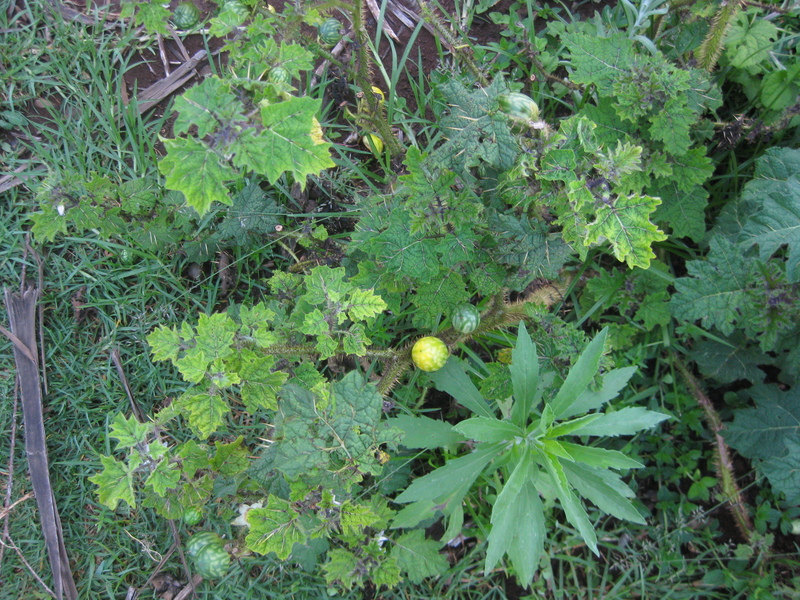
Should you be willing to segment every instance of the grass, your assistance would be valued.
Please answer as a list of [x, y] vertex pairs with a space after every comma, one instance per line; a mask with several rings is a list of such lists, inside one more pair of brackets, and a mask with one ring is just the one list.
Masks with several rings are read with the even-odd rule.
[[[176, 543], [171, 530], [151, 507], [119, 508], [114, 514], [98, 502], [95, 486], [87, 480], [100, 469], [99, 455], [113, 453], [107, 430], [114, 414], [131, 412], [128, 400], [109, 353], [118, 349], [135, 398], [149, 415], [182, 392], [185, 384], [171, 367], [151, 361], [145, 338], [157, 325], [173, 325], [228, 304], [220, 278], [212, 266], [195, 279], [186, 277], [190, 262], [180, 253], [134, 249], [132, 260], [123, 259], [130, 246], [88, 233], [63, 237], [34, 251], [26, 245], [29, 212], [37, 208], [36, 183], [5, 191], [0, 202], [0, 280], [5, 288], [18, 289], [24, 271], [29, 282], [37, 281], [41, 259], [44, 349], [48, 388], [45, 401], [45, 421], [52, 483], [81, 599], [122, 598], [131, 586], [141, 587]], [[17, 141], [4, 137], [3, 172], [23, 167], [30, 174], [45, 164], [54, 177], [99, 174], [116, 182], [156, 178], [157, 137], [165, 118], [144, 118], [122, 102], [120, 74], [132, 65], [133, 49], [140, 43], [132, 31], [105, 33], [50, 18], [33, 2], [17, 13], [0, 12], [2, 81], [0, 121], [19, 123], [30, 117], [35, 134]], [[700, 527], [674, 513], [656, 514], [660, 526], [617, 526], [597, 518], [603, 536], [599, 559], [574, 544], [575, 533], [563, 527], [554, 533], [555, 547], [532, 587], [532, 596], [558, 599], [661, 598], [665, 599], [769, 597], [769, 571], [737, 559], [714, 523], [717, 506]], [[27, 474], [10, 341], [0, 336], [0, 477], [7, 500], [17, 503], [2, 522], [7, 529], [0, 567], [0, 600], [48, 597], [38, 578], [50, 585], [49, 566]], [[240, 597], [318, 599], [328, 596], [324, 578], [265, 556], [243, 556], [223, 579], [198, 589], [197, 598]], [[453, 551], [460, 558], [443, 578], [419, 585], [406, 582], [378, 596], [386, 600], [446, 599], [499, 600], [521, 594], [500, 572], [483, 576], [483, 544]], [[400, 52], [389, 39], [389, 58], [379, 64], [376, 74], [387, 90], [387, 118], [411, 142], [426, 146], [440, 134], [424, 113], [434, 99], [423, 73], [409, 79], [419, 109], [413, 113], [392, 94], [415, 55], [413, 43]], [[371, 163], [369, 153], [337, 150], [340, 169], [315, 181], [334, 200], [381, 191], [392, 165]], [[263, 297], [275, 250], [271, 239], [258, 248], [232, 250], [239, 283], [233, 299]], [[719, 196], [738, 188], [746, 164], [734, 166], [715, 180]], [[342, 215], [326, 212], [295, 215], [298, 229], [313, 218], [323, 221]], [[396, 395], [410, 407], [421, 401], [411, 386]], [[178, 555], [172, 552], [165, 569], [182, 577]], [[459, 17], [470, 22], [474, 3], [459, 3]], [[35, 118], [25, 111], [37, 98], [43, 108]], [[791, 590], [774, 587], [775, 597], [796, 597]], [[654, 453], [659, 440], [649, 440], [638, 447]], [[233, 509], [221, 502], [210, 510], [226, 515]], [[361, 590], [352, 590], [345, 598], [370, 597]], [[378, 33], [371, 48], [376, 58], [382, 35]], [[292, 203], [292, 189], [279, 189], [281, 196]], [[177, 522], [177, 531], [185, 538], [188, 529]], [[4, 307], [0, 309], [0, 323], [8, 322]], [[787, 555], [785, 564], [796, 566], [796, 558]], [[223, 533], [230, 537], [238, 533], [229, 526]], [[589, 319], [596, 306], [579, 318]]]

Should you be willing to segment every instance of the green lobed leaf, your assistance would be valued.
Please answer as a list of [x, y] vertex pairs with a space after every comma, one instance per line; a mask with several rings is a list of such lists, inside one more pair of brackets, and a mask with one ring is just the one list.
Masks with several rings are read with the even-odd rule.
[[165, 177], [165, 187], [181, 192], [185, 195], [187, 203], [201, 215], [205, 214], [215, 201], [228, 205], [232, 204], [226, 184], [238, 177], [237, 173], [223, 158], [201, 141], [190, 138], [183, 139], [161, 139], [168, 153], [158, 163], [159, 170]]
[[116, 460], [109, 456], [100, 456], [100, 461], [103, 467], [101, 472], [88, 478], [99, 487], [97, 491], [99, 501], [111, 510], [115, 510], [120, 500], [124, 501], [132, 508], [136, 508], [133, 486], [133, 478], [134, 472], [140, 460], [137, 453], [129, 458], [128, 464]]
[[478, 166], [482, 163], [502, 171], [510, 169], [513, 165], [518, 149], [517, 143], [511, 134], [505, 117], [501, 114], [494, 114], [492, 109], [497, 97], [507, 89], [501, 78], [495, 79], [488, 87], [470, 91], [453, 76], [437, 88], [444, 96], [450, 112], [441, 119], [440, 126], [446, 140], [435, 152], [436, 163], [455, 172], [468, 180], [473, 179], [468, 167]]
[[346, 310], [349, 317], [352, 321], [366, 320], [374, 317], [386, 310], [387, 306], [381, 297], [375, 294], [372, 290], [360, 289], [354, 289], [348, 296], [346, 304]]
[[181, 338], [175, 327], [169, 328], [161, 324], [147, 336], [147, 341], [151, 348], [151, 353], [154, 361], [168, 360], [174, 362], [177, 360], [181, 345]]
[[613, 254], [618, 260], [626, 262], [632, 268], [637, 266], [645, 269], [649, 268], [650, 260], [656, 256], [651, 249], [651, 243], [665, 240], [666, 236], [649, 220], [661, 200], [653, 197], [632, 194], [628, 196], [619, 196], [600, 205], [596, 212], [595, 220], [587, 225], [587, 235], [584, 245], [599, 244], [606, 240], [611, 244]]
[[276, 361], [275, 357], [268, 356], [260, 357], [253, 353], [246, 358], [238, 371], [242, 381], [241, 394], [246, 410], [252, 415], [260, 408], [271, 410], [277, 409], [277, 395], [289, 376], [285, 372], [272, 370]]
[[699, 370], [702, 374], [725, 384], [740, 380], [748, 380], [754, 383], [761, 383], [767, 374], [757, 366], [771, 364], [773, 359], [753, 345], [740, 331], [736, 331], [733, 335], [720, 341], [706, 339], [698, 341], [694, 346], [689, 354], [690, 358], [696, 363]]
[[192, 349], [181, 358], [173, 362], [179, 370], [183, 378], [187, 381], [193, 383], [199, 383], [205, 379], [210, 362], [205, 356], [203, 352]]
[[244, 443], [244, 438], [240, 436], [232, 442], [226, 443], [217, 443], [215, 447], [215, 452], [209, 463], [214, 470], [225, 476], [230, 476], [238, 474], [242, 472], [248, 468], [250, 464], [249, 453], [248, 449]]
[[230, 90], [230, 84], [217, 76], [213, 75], [206, 78], [200, 83], [193, 86], [175, 100], [174, 109], [179, 113], [172, 128], [175, 135], [187, 134], [192, 125], [197, 127], [197, 138], [202, 139], [219, 127], [233, 120], [244, 120], [243, 107], [234, 94]]
[[178, 465], [167, 460], [161, 460], [156, 466], [145, 481], [146, 485], [150, 485], [158, 496], [165, 497], [169, 491], [177, 487], [180, 481], [182, 472]]
[[365, 529], [376, 525], [381, 521], [381, 517], [369, 506], [348, 500], [341, 504], [339, 511], [341, 532], [345, 536], [349, 536], [357, 538], [363, 535]]
[[615, 81], [626, 74], [633, 62], [635, 56], [633, 42], [623, 33], [615, 33], [605, 37], [573, 31], [560, 37], [571, 53], [570, 60], [574, 70], [570, 79], [575, 83], [583, 85], [594, 85], [604, 94], [609, 94]]
[[294, 544], [305, 544], [307, 539], [305, 532], [300, 524], [299, 514], [292, 508], [290, 503], [274, 495], [270, 495], [266, 506], [262, 508], [253, 508], [246, 513], [246, 519], [249, 525], [249, 529], [246, 538], [246, 544], [249, 549], [260, 554], [276, 553], [278, 559], [285, 560], [289, 558]]
[[201, 439], [206, 439], [213, 433], [221, 429], [225, 423], [225, 418], [230, 410], [229, 406], [219, 394], [209, 392], [193, 393], [189, 390], [176, 401], [178, 409], [186, 416], [189, 424]]
[[196, 331], [194, 351], [203, 353], [206, 358], [210, 363], [220, 358], [225, 358], [234, 352], [232, 346], [235, 335], [239, 328], [235, 322], [225, 313], [215, 313], [210, 315], [200, 313]]
[[649, 132], [653, 139], [663, 142], [665, 150], [672, 155], [681, 156], [687, 153], [692, 142], [690, 136], [690, 129], [696, 120], [696, 115], [685, 104], [685, 98], [671, 98], [659, 112], [652, 116]]
[[427, 539], [423, 530], [413, 530], [398, 537], [393, 543], [390, 555], [397, 560], [397, 565], [412, 583], [419, 584], [426, 578], [439, 576], [445, 572], [449, 566], [446, 557], [438, 552], [443, 543]]
[[732, 66], [749, 70], [756, 71], [760, 63], [767, 60], [773, 45], [772, 41], [778, 36], [778, 29], [773, 23], [750, 13], [743, 12], [738, 15], [736, 20], [729, 30], [725, 39], [725, 54], [728, 58]]
[[266, 176], [271, 184], [275, 184], [283, 173], [289, 172], [304, 189], [307, 176], [320, 173], [325, 169], [335, 166], [329, 155], [330, 144], [323, 140], [321, 129], [315, 115], [320, 111], [320, 101], [307, 97], [294, 97], [289, 100], [275, 104], [262, 105], [260, 113], [264, 129], [257, 134], [249, 130], [248, 135], [241, 135], [237, 141], [234, 157], [234, 163], [243, 168], [247, 168]]
[[767, 260], [785, 244], [788, 248], [786, 267], [787, 280], [791, 283], [800, 282], [800, 181], [795, 174], [782, 181], [775, 181], [762, 201], [761, 210], [750, 216], [742, 231], [741, 242], [745, 248], [758, 244], [761, 260]]
[[785, 391], [780, 390], [776, 385], [759, 384], [748, 389], [748, 393], [754, 400], [757, 407], [736, 410], [733, 422], [726, 424], [723, 431], [725, 439], [729, 445], [746, 458], [767, 460], [782, 456], [785, 451], [785, 440], [800, 437], [800, 392], [795, 388]]
[[117, 413], [112, 421], [109, 436], [118, 440], [116, 450], [133, 447], [139, 444], [143, 444], [148, 436], [153, 432], [153, 423], [139, 423], [135, 417], [126, 417], [121, 413]]
[[747, 301], [747, 290], [749, 286], [749, 276], [753, 263], [744, 256], [733, 243], [720, 236], [713, 236], [710, 242], [710, 250], [706, 260], [688, 261], [686, 266], [689, 276], [676, 279], [674, 283], [676, 291], [670, 302], [670, 310], [677, 319], [687, 321], [701, 320], [705, 328], [717, 327], [724, 335], [730, 335]]
[[764, 461], [760, 466], [760, 470], [768, 479], [774, 490], [785, 495], [787, 503], [794, 506], [800, 505], [800, 434], [792, 437], [785, 437], [785, 443], [786, 453], [780, 456], [775, 456]]

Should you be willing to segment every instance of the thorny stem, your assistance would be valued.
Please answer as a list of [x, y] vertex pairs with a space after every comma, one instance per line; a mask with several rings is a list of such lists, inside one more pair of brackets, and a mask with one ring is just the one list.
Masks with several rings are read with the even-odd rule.
[[695, 377], [678, 357], [674, 356], [674, 363], [685, 379], [693, 396], [704, 411], [707, 424], [714, 435], [716, 446], [715, 450], [718, 476], [723, 494], [727, 499], [729, 509], [740, 532], [748, 541], [752, 539], [755, 533], [749, 514], [736, 480], [734, 468], [729, 449], [721, 433], [723, 426], [719, 416], [708, 397], [704, 393]]
[[371, 73], [372, 58], [369, 51], [369, 40], [363, 21], [363, 0], [355, 0], [351, 12], [356, 51], [356, 62], [355, 75], [356, 83], [361, 89], [364, 94], [364, 98], [369, 108], [370, 120], [386, 147], [391, 156], [397, 156], [403, 154], [403, 149], [393, 134], [385, 116], [385, 110], [382, 103], [377, 100], [372, 92]]
[[446, 42], [457, 59], [463, 63], [476, 78], [481, 85], [485, 87], [490, 83], [475, 62], [469, 52], [464, 50], [469, 47], [457, 41], [451, 32], [443, 25], [441, 21], [431, 8], [427, 0], [419, 0], [418, 2], [422, 16]]

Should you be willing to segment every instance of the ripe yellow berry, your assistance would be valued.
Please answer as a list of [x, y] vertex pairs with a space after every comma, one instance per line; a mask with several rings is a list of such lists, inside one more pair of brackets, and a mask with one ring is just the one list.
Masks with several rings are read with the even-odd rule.
[[441, 339], [430, 336], [419, 339], [412, 348], [412, 360], [416, 366], [422, 370], [429, 372], [435, 371], [441, 369], [445, 364], [449, 356], [449, 351], [446, 345]]

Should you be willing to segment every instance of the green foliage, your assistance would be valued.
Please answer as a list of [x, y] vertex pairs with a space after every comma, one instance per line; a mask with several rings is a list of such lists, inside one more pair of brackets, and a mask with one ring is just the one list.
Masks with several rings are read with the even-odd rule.
[[[152, 388], [170, 397], [146, 424], [117, 414], [110, 423], [111, 444], [91, 479], [104, 506], [145, 516], [152, 510], [184, 527], [226, 525], [244, 528], [240, 533], [189, 551], [198, 573], [219, 578], [223, 596], [258, 562], [262, 580], [292, 564], [317, 573], [331, 596], [369, 585], [382, 595], [405, 581], [425, 586], [425, 595], [484, 592], [467, 574], [503, 566], [534, 594], [569, 595], [562, 582], [578, 580], [591, 596], [595, 565], [590, 555], [545, 551], [546, 546], [575, 547], [575, 536], [593, 553], [623, 558], [642, 550], [633, 567], [614, 559], [617, 592], [635, 571], [640, 596], [677, 564], [687, 565], [688, 594], [768, 593], [769, 575], [754, 583], [745, 573], [768, 564], [746, 547], [714, 556], [721, 566], [700, 582], [701, 540], [716, 534], [701, 521], [720, 483], [727, 500], [731, 473], [712, 476], [712, 459], [700, 410], [674, 377], [675, 352], [685, 350], [709, 384], [754, 385], [726, 399], [724, 438], [772, 487], [758, 491], [757, 529], [789, 528], [800, 496], [797, 393], [800, 288], [798, 151], [734, 147], [732, 125], [750, 126], [752, 114], [724, 124], [745, 100], [770, 127], [749, 131], [751, 142], [791, 135], [798, 80], [790, 10], [764, 18], [759, 8], [730, 2], [708, 29], [718, 5], [704, 1], [668, 9], [662, 0], [617, 3], [586, 19], [571, 19], [565, 7], [513, 1], [489, 19], [506, 25], [501, 40], [473, 49], [468, 20], [494, 3], [464, 4], [461, 41], [421, 2], [422, 15], [452, 50], [452, 69], [413, 82], [417, 112], [396, 91], [409, 50], [389, 69], [364, 29], [361, 1], [334, 10], [353, 25], [344, 55], [329, 52], [343, 34], [329, 3], [287, 3], [281, 12], [252, 0], [230, 0], [209, 21], [209, 33], [224, 39], [225, 67], [175, 99], [176, 121], [159, 167], [170, 193], [151, 180], [124, 181], [109, 172], [79, 178], [67, 165], [40, 184], [32, 230], [35, 241], [59, 244], [73, 234], [89, 234], [138, 250], [200, 262], [225, 247], [233, 250], [241, 284], [223, 299], [203, 277], [180, 293], [205, 310], [194, 323], [147, 325], [152, 357], [165, 378]], [[451, 568], [441, 548], [470, 538], [478, 542], [449, 576], [434, 586], [425, 581]], [[144, 2], [135, 11], [137, 22], [164, 33], [164, 7]], [[437, 363], [420, 362], [411, 342], [429, 334], [439, 335]], [[667, 416], [636, 405], [644, 399], [677, 415], [667, 435], [634, 435], [656, 426]], [[679, 532], [637, 531], [650, 507]], [[631, 456], [646, 456], [656, 465], [627, 484], [628, 471], [644, 466]], [[143, 312], [171, 316], [172, 310], [149, 300]], [[334, 153], [323, 137], [321, 122], [341, 141]], [[3, 126], [15, 127], [14, 108], [3, 105]], [[771, 536], [749, 537], [754, 548], [769, 547]], [[657, 557], [644, 543], [675, 545]], [[113, 335], [131, 324], [114, 314]], [[429, 537], [440, 517], [445, 531], [437, 540]], [[374, 155], [355, 144], [371, 136]], [[654, 493], [634, 499], [640, 481]], [[424, 389], [431, 382], [454, 403]], [[227, 575], [232, 555], [244, 568]], [[503, 328], [524, 318], [516, 336]], [[613, 519], [630, 521], [622, 537]], [[423, 374], [413, 363], [443, 368]], [[373, 98], [371, 84], [388, 90]], [[710, 233], [705, 224], [721, 211]]]
[[198, 127], [196, 136], [162, 140], [168, 153], [159, 163], [159, 169], [165, 177], [167, 188], [183, 192], [187, 202], [202, 215], [209, 210], [214, 201], [231, 204], [227, 185], [249, 173], [264, 176], [272, 184], [287, 171], [304, 187], [307, 176], [334, 166], [329, 156], [329, 144], [323, 140], [321, 128], [315, 116], [319, 110], [319, 102], [312, 99], [291, 97], [275, 103], [262, 102], [258, 110], [249, 111], [243, 102], [237, 98], [230, 82], [212, 76], [187, 91], [176, 103], [179, 116], [175, 123], [175, 134], [187, 133], [191, 125]]
[[[705, 327], [716, 328], [724, 336], [731, 336], [736, 329], [742, 330], [748, 340], [758, 340], [760, 349], [765, 352], [777, 352], [779, 356], [789, 356], [794, 345], [791, 341], [797, 333], [797, 317], [800, 306], [797, 283], [797, 253], [792, 235], [800, 203], [794, 171], [800, 155], [797, 150], [771, 149], [757, 162], [754, 178], [746, 184], [740, 198], [726, 207], [720, 216], [710, 241], [710, 250], [705, 260], [687, 262], [688, 276], [675, 280], [676, 293], [669, 304], [675, 318], [686, 321], [701, 320]], [[758, 244], [760, 258], [753, 255], [752, 246]], [[782, 231], [781, 235], [773, 235], [776, 230]], [[785, 243], [789, 251], [782, 250]], [[773, 362], [768, 357], [764, 363]]]
[[[558, 499], [567, 519], [577, 530], [590, 549], [597, 553], [597, 537], [579, 497], [584, 496], [602, 510], [623, 519], [643, 524], [643, 518], [630, 501], [634, 493], [624, 485], [615, 470], [637, 468], [643, 465], [620, 452], [568, 441], [565, 436], [609, 436], [630, 435], [658, 424], [668, 416], [636, 407], [623, 408], [617, 411], [595, 412], [616, 396], [634, 373], [635, 368], [614, 369], [605, 374], [598, 389], [590, 387], [598, 371], [607, 333], [603, 331], [586, 348], [557, 391], [551, 388], [553, 377], [540, 372], [536, 347], [521, 323], [509, 368], [513, 390], [513, 400], [500, 417], [474, 386], [459, 363], [430, 375], [435, 384], [478, 415], [454, 425], [453, 430], [475, 444], [474, 452], [449, 461], [442, 467], [414, 481], [396, 500], [410, 505], [397, 514], [394, 527], [407, 527], [440, 513], [450, 518], [445, 540], [458, 534], [463, 522], [462, 499], [488, 466], [501, 472], [504, 482], [492, 509], [485, 570], [490, 571], [506, 553], [522, 585], [530, 584], [543, 550], [546, 536], [544, 505], [539, 497]], [[398, 425], [409, 433], [419, 426], [433, 434], [435, 430], [418, 417], [399, 419]], [[445, 431], [443, 437], [435, 438], [441, 444], [449, 443], [450, 433]]]
[[597, 125], [597, 141], [605, 145], [626, 143], [640, 146], [643, 159], [638, 166], [636, 176], [630, 176], [622, 183], [629, 191], [661, 198], [660, 206], [653, 217], [655, 222], [670, 227], [673, 235], [679, 237], [688, 236], [698, 241], [702, 235], [703, 214], [707, 193], [700, 187], [711, 174], [712, 167], [703, 149], [693, 146], [692, 132], [704, 112], [717, 110], [722, 104], [720, 92], [702, 71], [694, 69], [682, 69], [671, 63], [659, 52], [645, 52], [638, 49], [636, 42], [620, 33], [596, 31], [587, 23], [578, 23], [565, 28], [555, 27], [569, 51], [573, 82], [595, 88], [597, 96], [596, 103], [585, 105], [580, 112]]
[[784, 494], [787, 502], [791, 505], [800, 505], [800, 471], [797, 467], [800, 459], [800, 399], [796, 389], [781, 391], [776, 385], [759, 385], [749, 389], [746, 393], [755, 403], [755, 408], [736, 409], [733, 422], [726, 425], [725, 432], [726, 441], [743, 456], [754, 461], [757, 471], [767, 478], [775, 491]]

